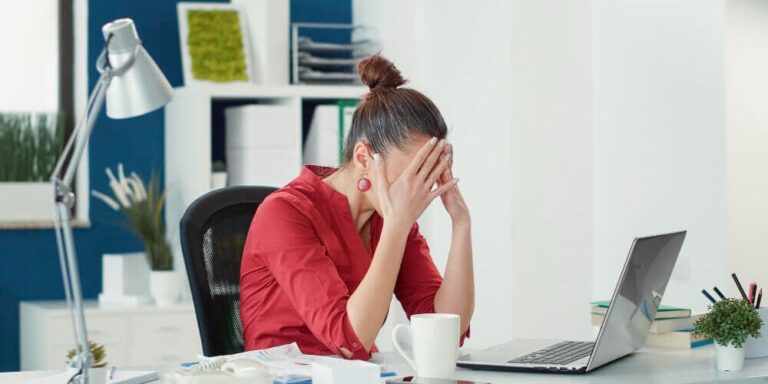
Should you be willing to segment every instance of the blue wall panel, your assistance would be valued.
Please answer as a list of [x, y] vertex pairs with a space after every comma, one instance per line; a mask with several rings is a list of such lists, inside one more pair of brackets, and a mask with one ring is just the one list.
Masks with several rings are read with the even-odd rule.
[[[19, 370], [19, 301], [43, 299], [51, 300], [64, 298], [54, 234], [51, 230], [0, 230], [0, 346], [0, 371]], [[109, 192], [104, 167], [115, 167], [118, 162], [123, 162], [126, 168], [147, 177], [154, 171], [162, 176], [164, 156], [164, 116], [162, 110], [138, 118], [123, 120], [110, 120], [102, 113], [90, 142], [90, 183], [92, 189]], [[179, 86], [183, 83], [175, 0], [89, 0], [88, 38], [89, 42], [88, 62], [94, 63], [104, 43], [100, 28], [105, 23], [120, 17], [133, 18], [144, 44], [173, 86]], [[120, 216], [99, 201], [90, 198], [92, 227], [85, 229], [75, 229], [75, 234], [84, 294], [87, 298], [95, 298], [101, 290], [101, 254], [106, 253], [134, 252], [142, 250], [140, 242], [119, 226]], [[351, 22], [351, 0], [291, 0], [291, 21], [318, 22]], [[89, 90], [94, 84], [98, 75], [93, 67], [89, 71]]]

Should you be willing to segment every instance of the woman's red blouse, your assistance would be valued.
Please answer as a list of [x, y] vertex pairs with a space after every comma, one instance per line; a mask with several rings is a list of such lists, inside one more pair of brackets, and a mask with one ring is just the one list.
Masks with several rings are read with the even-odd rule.
[[[257, 349], [296, 342], [304, 353], [341, 355], [339, 348], [343, 347], [352, 352], [355, 359], [370, 359], [370, 353], [366, 351], [350, 324], [346, 308], [348, 299], [360, 283], [369, 267], [382, 230], [382, 218], [374, 213], [370, 223], [370, 252], [366, 247], [354, 224], [346, 197], [323, 182], [322, 178], [333, 172], [332, 168], [307, 166], [297, 178], [268, 197], [260, 206], [251, 223], [242, 258], [240, 311], [246, 350]], [[427, 244], [415, 224], [409, 234], [394, 292], [409, 317], [414, 314], [435, 312], [434, 299], [442, 279], [431, 258]]]

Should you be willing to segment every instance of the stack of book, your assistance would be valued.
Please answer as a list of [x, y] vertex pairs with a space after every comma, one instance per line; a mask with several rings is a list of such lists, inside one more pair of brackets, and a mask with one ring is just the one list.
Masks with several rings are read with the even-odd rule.
[[[687, 349], [694, 348], [712, 343], [711, 339], [696, 336], [693, 332], [693, 324], [703, 315], [692, 315], [691, 309], [662, 305], [657, 311], [656, 316], [646, 340], [646, 346], [683, 349]], [[596, 301], [591, 304], [591, 312], [592, 324], [595, 326], [601, 326], [609, 307], [610, 301]]]

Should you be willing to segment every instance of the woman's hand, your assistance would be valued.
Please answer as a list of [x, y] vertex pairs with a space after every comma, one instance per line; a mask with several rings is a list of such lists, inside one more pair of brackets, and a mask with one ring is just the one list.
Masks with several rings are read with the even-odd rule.
[[[457, 185], [456, 187], [450, 189], [445, 193], [441, 195], [441, 199], [444, 206], [454, 224], [469, 224], [470, 220], [470, 213], [462, 196]], [[453, 155], [453, 147], [450, 143], [444, 146], [443, 155], [448, 159], [448, 165], [442, 172], [437, 181], [438, 188], [448, 184], [454, 184], [459, 180], [452, 175]]]
[[443, 156], [445, 145], [444, 140], [437, 144], [437, 139], [433, 138], [422, 147], [411, 162], [393, 183], [390, 183], [386, 175], [386, 166], [380, 154], [374, 154], [374, 164], [376, 175], [376, 188], [382, 217], [385, 223], [409, 229], [433, 200], [454, 188], [458, 180], [444, 180], [434, 191], [432, 187], [450, 165], [450, 156]]

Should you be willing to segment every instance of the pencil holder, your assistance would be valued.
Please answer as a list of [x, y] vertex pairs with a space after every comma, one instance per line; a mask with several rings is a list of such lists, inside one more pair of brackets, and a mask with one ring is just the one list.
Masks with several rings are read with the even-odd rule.
[[762, 308], [757, 310], [763, 322], [760, 332], [761, 332], [761, 337], [757, 338], [748, 338], [745, 344], [745, 356], [747, 359], [768, 357], [768, 308]]

